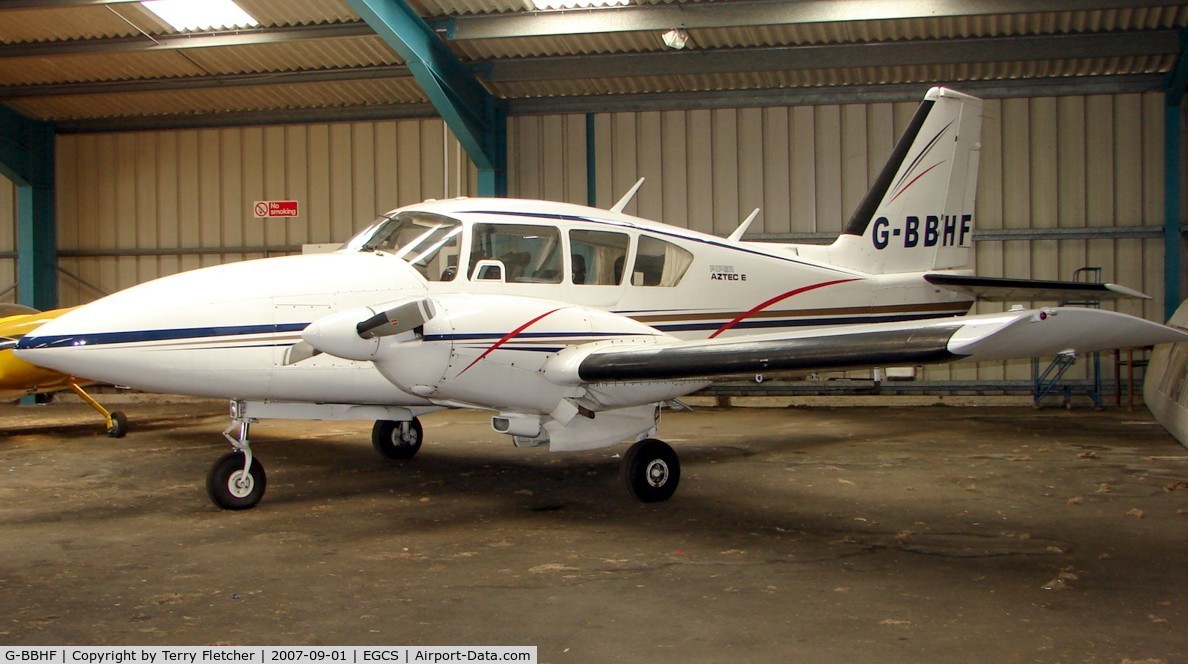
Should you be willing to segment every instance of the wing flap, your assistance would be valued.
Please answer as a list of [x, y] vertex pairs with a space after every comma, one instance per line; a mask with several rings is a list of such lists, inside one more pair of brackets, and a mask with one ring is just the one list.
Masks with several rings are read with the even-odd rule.
[[1083, 301], [1117, 300], [1126, 298], [1151, 299], [1147, 295], [1126, 287], [1110, 283], [1092, 283], [1069, 281], [1032, 280], [935, 273], [924, 275], [924, 279], [931, 284], [975, 298], [988, 301], [1015, 302], [1032, 300]]
[[584, 383], [685, 379], [710, 379], [766, 372], [832, 370], [939, 363], [961, 360], [983, 361], [1033, 357], [1072, 352], [1086, 352], [1188, 340], [1184, 332], [1135, 317], [1108, 311], [1075, 307], [1020, 311], [935, 320], [872, 324], [741, 337], [591, 347], [579, 358], [567, 358], [577, 369], [575, 378]]

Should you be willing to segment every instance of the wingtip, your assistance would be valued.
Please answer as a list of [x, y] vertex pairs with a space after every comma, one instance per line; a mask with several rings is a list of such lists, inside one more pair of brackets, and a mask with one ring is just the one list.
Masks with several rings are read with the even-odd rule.
[[1149, 295], [1127, 287], [1111, 283], [1106, 283], [1105, 286], [1107, 290], [1119, 294], [1119, 296], [1137, 299], [1148, 300], [1153, 299]]

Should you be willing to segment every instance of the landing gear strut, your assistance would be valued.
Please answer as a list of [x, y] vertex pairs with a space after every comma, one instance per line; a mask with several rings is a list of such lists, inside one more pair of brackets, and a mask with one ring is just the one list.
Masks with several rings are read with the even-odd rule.
[[70, 382], [68, 386], [77, 396], [103, 416], [106, 422], [106, 433], [109, 437], [120, 438], [125, 436], [129, 427], [128, 420], [124, 413], [118, 411], [110, 412], [92, 397], [76, 383]]
[[[262, 464], [253, 457], [249, 442], [249, 430], [252, 419], [236, 419], [224, 430], [223, 434], [235, 449], [218, 460], [209, 471], [206, 484], [209, 497], [218, 506], [223, 509], [234, 510], [250, 509], [260, 502], [266, 487], [266, 476]], [[229, 434], [238, 426], [240, 430], [237, 439]]]
[[669, 499], [676, 491], [680, 477], [680, 462], [675, 452], [668, 444], [656, 439], [646, 439], [633, 444], [624, 456], [621, 468], [622, 476], [629, 492], [632, 496], [645, 503], [659, 502]]

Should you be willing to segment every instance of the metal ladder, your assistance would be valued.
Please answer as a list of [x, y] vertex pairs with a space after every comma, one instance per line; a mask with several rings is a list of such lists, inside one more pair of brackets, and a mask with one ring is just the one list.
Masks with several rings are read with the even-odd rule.
[[[1095, 409], [1102, 409], [1102, 383], [1100, 367], [1100, 352], [1088, 353], [1089, 386], [1077, 385], [1062, 382], [1064, 375], [1077, 362], [1077, 356], [1073, 354], [1058, 355], [1041, 371], [1039, 358], [1032, 358], [1033, 405], [1038, 409], [1044, 399], [1053, 396], [1062, 396], [1065, 408], [1071, 408], [1071, 398], [1075, 395], [1083, 395], [1091, 398]], [[1073, 272], [1073, 281], [1088, 283], [1101, 283], [1101, 267], [1082, 267]], [[1100, 300], [1066, 300], [1060, 302], [1060, 306], [1081, 306], [1100, 309]]]

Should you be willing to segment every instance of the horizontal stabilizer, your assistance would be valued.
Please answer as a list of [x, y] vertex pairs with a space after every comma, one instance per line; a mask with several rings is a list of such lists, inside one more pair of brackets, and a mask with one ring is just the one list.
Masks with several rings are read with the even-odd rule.
[[858, 325], [736, 338], [593, 347], [582, 358], [569, 358], [577, 365], [576, 380], [583, 383], [714, 378], [785, 371], [814, 371], [951, 362], [961, 360], [988, 361], [1096, 351], [1188, 340], [1188, 334], [1144, 319], [1108, 311], [1073, 307], [1014, 311], [998, 314], [939, 319], [925, 322], [911, 321]]
[[1062, 302], [1111, 300], [1127, 298], [1150, 299], [1146, 294], [1119, 285], [1108, 283], [1092, 283], [1069, 281], [1031, 280], [934, 273], [925, 275], [923, 279], [934, 285], [979, 299], [988, 301], [1015, 302], [1033, 300], [1053, 300]]

